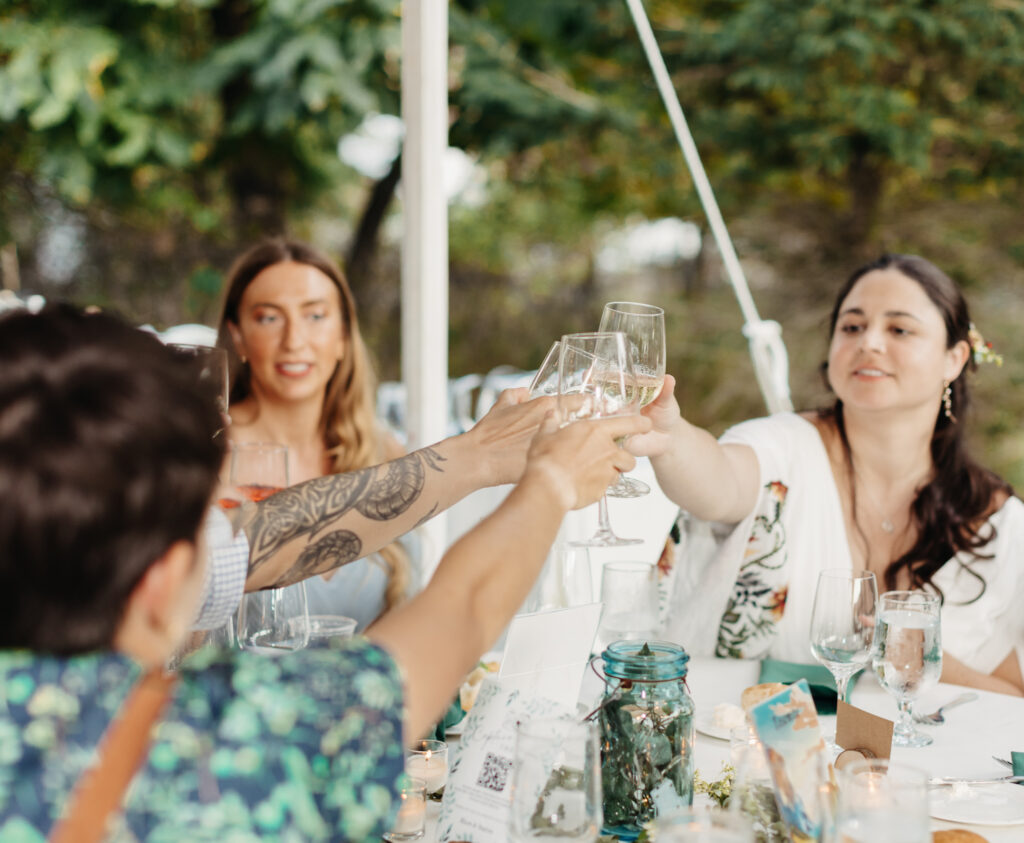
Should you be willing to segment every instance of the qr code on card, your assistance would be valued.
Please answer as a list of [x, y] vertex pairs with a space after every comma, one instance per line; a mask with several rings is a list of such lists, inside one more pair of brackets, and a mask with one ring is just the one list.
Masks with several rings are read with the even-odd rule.
[[505, 788], [508, 780], [508, 776], [512, 763], [510, 759], [487, 752], [480, 773], [477, 779], [476, 784], [496, 792], [502, 792]]

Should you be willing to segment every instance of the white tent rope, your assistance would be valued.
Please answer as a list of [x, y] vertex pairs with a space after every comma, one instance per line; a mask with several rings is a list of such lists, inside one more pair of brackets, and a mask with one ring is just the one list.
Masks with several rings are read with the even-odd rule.
[[626, 0], [666, 109], [690, 172], [746, 323], [743, 331], [748, 340], [758, 382], [770, 413], [792, 410], [788, 379], [788, 359], [778, 323], [760, 318], [704, 168], [641, 0]]

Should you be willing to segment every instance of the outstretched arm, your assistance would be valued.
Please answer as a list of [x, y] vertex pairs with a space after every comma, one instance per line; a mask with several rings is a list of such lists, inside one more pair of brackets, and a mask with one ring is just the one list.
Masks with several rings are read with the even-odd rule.
[[621, 470], [631, 469], [636, 460], [616, 445], [614, 438], [647, 430], [650, 424], [640, 416], [575, 423], [560, 430], [552, 419], [545, 424], [530, 450], [529, 463], [523, 478], [499, 508], [448, 550], [427, 587], [408, 602], [382, 616], [366, 633], [391, 652], [406, 676], [406, 736], [418, 737], [439, 717], [466, 673], [493, 642], [527, 595], [566, 512], [596, 501]]
[[286, 489], [259, 503], [250, 503], [230, 513], [235, 529], [245, 530], [250, 550], [246, 591], [283, 586], [325, 572], [376, 551], [479, 488], [517, 481], [522, 476], [529, 444], [543, 417], [553, 407], [551, 398], [527, 401], [527, 390], [508, 390], [471, 431], [378, 466], [319, 478]]
[[627, 447], [635, 456], [649, 456], [660, 486], [667, 496], [682, 508], [703, 520], [737, 523], [749, 514], [758, 499], [759, 467], [753, 450], [746, 446], [721, 444], [708, 432], [691, 424], [683, 418], [674, 395], [675, 379], [667, 374], [663, 388], [658, 398], [644, 409], [644, 414], [654, 423], [651, 432], [628, 440]]

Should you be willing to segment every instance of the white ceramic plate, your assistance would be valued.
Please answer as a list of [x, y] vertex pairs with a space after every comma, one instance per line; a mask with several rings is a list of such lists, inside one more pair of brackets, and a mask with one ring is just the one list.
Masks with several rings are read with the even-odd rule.
[[731, 736], [731, 730], [714, 724], [713, 719], [713, 710], [704, 710], [697, 712], [694, 723], [696, 731], [706, 736], [720, 740], [729, 741]]
[[1010, 783], [997, 783], [982, 785], [969, 785], [962, 788], [938, 787], [930, 789], [931, 817], [945, 821], [981, 825], [1001, 825], [1024, 824], [1024, 786]]

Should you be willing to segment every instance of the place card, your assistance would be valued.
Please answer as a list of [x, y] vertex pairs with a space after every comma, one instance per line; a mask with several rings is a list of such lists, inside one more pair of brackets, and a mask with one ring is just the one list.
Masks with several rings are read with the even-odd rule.
[[602, 603], [594, 603], [569, 608], [518, 615], [510, 622], [500, 667], [499, 676], [506, 688], [518, 690], [529, 697], [543, 698], [559, 702], [573, 711], [579, 698], [580, 688], [600, 621]]
[[483, 680], [476, 702], [466, 718], [461, 738], [449, 745], [449, 778], [444, 793], [438, 825], [438, 842], [465, 841], [469, 843], [506, 843], [509, 837], [510, 787], [515, 750], [516, 726], [523, 720], [547, 717], [571, 716], [576, 708], [554, 700], [537, 697], [521, 689], [508, 686], [503, 680], [490, 676]]
[[895, 722], [862, 710], [839, 700], [837, 704], [837, 716], [836, 743], [845, 750], [867, 750], [871, 757], [882, 759], [889, 759], [891, 755], [892, 740]]

